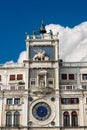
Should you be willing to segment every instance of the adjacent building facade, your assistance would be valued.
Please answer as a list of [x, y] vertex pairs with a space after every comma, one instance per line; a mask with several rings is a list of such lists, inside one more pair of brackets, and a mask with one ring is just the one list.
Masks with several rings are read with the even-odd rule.
[[38, 32], [34, 32], [32, 36], [31, 36], [27, 34], [26, 37], [26, 58], [24, 62], [20, 64], [17, 63], [13, 64], [7, 63], [9, 64], [1, 65], [0, 68], [0, 130], [47, 130], [45, 129], [51, 130], [49, 129], [56, 130], [87, 130], [87, 63], [85, 62], [80, 62], [76, 63], [72, 62], [71, 63], [67, 62], [63, 62], [63, 61], [59, 59], [59, 43], [58, 34], [54, 35], [53, 35], [51, 29], [48, 34], [46, 31], [43, 22], [39, 31], [39, 35], [35, 34]]

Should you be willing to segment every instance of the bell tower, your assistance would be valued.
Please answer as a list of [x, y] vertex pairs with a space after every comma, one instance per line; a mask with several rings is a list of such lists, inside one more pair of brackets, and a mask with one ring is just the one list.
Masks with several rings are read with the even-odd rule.
[[[47, 32], [45, 28], [43, 20], [41, 26], [40, 30], [34, 31], [32, 36], [31, 34], [31, 36], [27, 34], [26, 39], [27, 57], [26, 63], [27, 65], [27, 80], [28, 96], [28, 127], [33, 130], [40, 129], [46, 129], [50, 130], [50, 128], [60, 130], [60, 114], [59, 89], [59, 49], [59, 45], [58, 34], [54, 35], [53, 34], [51, 30], [47, 33]], [[39, 35], [37, 35], [38, 33], [39, 31]]]

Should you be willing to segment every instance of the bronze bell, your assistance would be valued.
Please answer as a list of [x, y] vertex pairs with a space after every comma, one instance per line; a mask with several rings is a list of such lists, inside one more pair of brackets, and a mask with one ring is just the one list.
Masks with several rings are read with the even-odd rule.
[[46, 33], [46, 31], [45, 26], [43, 20], [42, 22], [40, 30], [41, 35], [42, 34]]

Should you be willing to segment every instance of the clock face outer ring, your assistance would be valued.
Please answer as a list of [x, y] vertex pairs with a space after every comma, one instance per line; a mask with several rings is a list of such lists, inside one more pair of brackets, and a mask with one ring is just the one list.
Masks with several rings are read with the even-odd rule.
[[51, 109], [49, 105], [47, 103], [43, 102], [38, 102], [40, 103], [35, 104], [32, 110], [32, 113], [35, 118], [40, 121], [44, 121], [48, 119], [50, 117], [51, 113]]
[[31, 121], [35, 124], [40, 125], [40, 126], [48, 124], [54, 119], [55, 115], [55, 106], [52, 102], [43, 100], [36, 100], [38, 101], [34, 101], [30, 106], [30, 116], [29, 114]]

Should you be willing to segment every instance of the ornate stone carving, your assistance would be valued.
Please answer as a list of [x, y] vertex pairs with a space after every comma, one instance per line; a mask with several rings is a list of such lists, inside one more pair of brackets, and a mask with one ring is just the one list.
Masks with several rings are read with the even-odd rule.
[[38, 60], [42, 60], [40, 61], [44, 60], [48, 60], [49, 58], [50, 57], [46, 56], [46, 54], [44, 50], [40, 49], [36, 50], [33, 51], [36, 53], [34, 57], [33, 58], [34, 61]]

